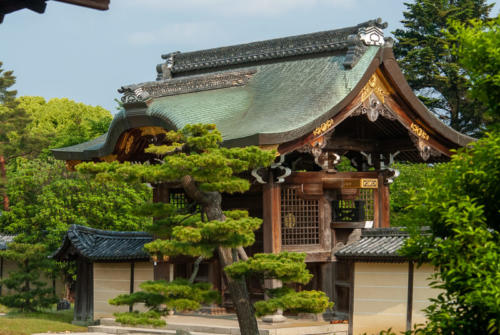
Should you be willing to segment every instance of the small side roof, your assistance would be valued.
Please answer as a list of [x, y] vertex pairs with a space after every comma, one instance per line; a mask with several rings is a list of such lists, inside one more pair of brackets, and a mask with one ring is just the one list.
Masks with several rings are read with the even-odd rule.
[[70, 260], [79, 257], [83, 257], [91, 261], [117, 261], [140, 260], [149, 260], [149, 256], [144, 249], [144, 244], [151, 242], [153, 238], [151, 234], [143, 232], [125, 232], [109, 231], [91, 228], [78, 225], [71, 225], [65, 236], [61, 247], [50, 257], [61, 261]]
[[403, 262], [409, 259], [399, 254], [399, 251], [408, 237], [409, 236], [408, 232], [402, 230], [402, 228], [395, 227], [391, 228], [376, 228], [363, 230], [360, 240], [346, 246], [336, 252], [335, 256], [340, 259], [346, 259], [356, 261]]

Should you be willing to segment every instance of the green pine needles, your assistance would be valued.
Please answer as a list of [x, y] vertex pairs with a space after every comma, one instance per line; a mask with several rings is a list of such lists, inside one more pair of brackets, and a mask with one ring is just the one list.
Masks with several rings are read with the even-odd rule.
[[[257, 254], [245, 261], [237, 262], [229, 266], [224, 269], [227, 274], [234, 278], [243, 278], [246, 276], [255, 276], [261, 279], [275, 279], [279, 280], [284, 284], [294, 283], [301, 284], [307, 284], [313, 277], [306, 268], [305, 257], [304, 253], [282, 252], [278, 254]], [[286, 286], [280, 288], [267, 290], [266, 293], [270, 299], [263, 301], [256, 302], [254, 305], [257, 316], [262, 316], [272, 314], [280, 310], [295, 313], [312, 313], [316, 314], [325, 312], [329, 308], [333, 307], [333, 303], [329, 301], [329, 299], [324, 292], [314, 290], [297, 292], [291, 288]]]
[[0, 251], [0, 257], [16, 262], [17, 270], [10, 272], [8, 277], [0, 281], [0, 284], [11, 291], [9, 295], [0, 296], [0, 304], [23, 311], [36, 311], [42, 309], [51, 307], [58, 300], [54, 293], [52, 288], [46, 287], [46, 283], [40, 279], [41, 273], [48, 265], [47, 251], [44, 245], [40, 244], [29, 244], [14, 242], [8, 244], [8, 249], [4, 251]]
[[220, 300], [219, 293], [212, 289], [211, 283], [191, 283], [185, 279], [177, 279], [170, 282], [164, 280], [152, 281], [146, 281], [140, 285], [142, 291], [135, 292], [131, 294], [121, 294], [108, 302], [113, 305], [127, 305], [132, 307], [136, 304], [143, 303], [149, 311], [143, 312], [134, 311], [134, 312], [115, 313], [116, 321], [126, 324], [136, 325], [143, 324], [147, 324], [155, 326], [162, 326], [167, 323], [160, 318], [172, 310], [183, 311], [190, 311], [199, 309], [202, 304], [210, 304]]

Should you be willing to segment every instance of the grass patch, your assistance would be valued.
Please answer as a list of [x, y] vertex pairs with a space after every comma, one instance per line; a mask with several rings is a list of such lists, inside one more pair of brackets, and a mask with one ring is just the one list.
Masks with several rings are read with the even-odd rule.
[[48, 312], [41, 312], [27, 313], [11, 312], [4, 316], [0, 316], [0, 335], [27, 335], [35, 333], [58, 332], [72, 331], [73, 332], [82, 332], [87, 331], [87, 328], [71, 324], [73, 317], [73, 310], [66, 310], [68, 311]]

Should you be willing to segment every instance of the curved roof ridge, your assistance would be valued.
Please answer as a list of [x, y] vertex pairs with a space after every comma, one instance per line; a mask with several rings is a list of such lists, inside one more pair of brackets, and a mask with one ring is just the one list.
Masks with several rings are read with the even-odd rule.
[[94, 235], [98, 235], [112, 237], [146, 237], [150, 238], [152, 236], [149, 233], [140, 231], [117, 231], [100, 229], [86, 226], [72, 224], [67, 232], [71, 231], [76, 233], [80, 233], [80, 232]]
[[158, 79], [170, 78], [172, 74], [252, 62], [273, 59], [278, 59], [321, 52], [345, 49], [361, 40], [360, 36], [354, 39], [350, 36], [357, 36], [364, 28], [375, 27], [380, 35], [382, 29], [387, 28], [387, 23], [383, 23], [381, 18], [367, 21], [354, 26], [337, 29], [259, 41], [183, 53], [178, 51], [162, 55], [166, 62], [157, 65]]
[[53, 253], [51, 257], [58, 260], [65, 260], [72, 259], [76, 256], [85, 258], [92, 261], [118, 261], [141, 260], [149, 260], [149, 255], [144, 249], [144, 244], [153, 241], [153, 237], [150, 233], [129, 231], [122, 232], [105, 230], [77, 225], [71, 225], [69, 228], [59, 249]]

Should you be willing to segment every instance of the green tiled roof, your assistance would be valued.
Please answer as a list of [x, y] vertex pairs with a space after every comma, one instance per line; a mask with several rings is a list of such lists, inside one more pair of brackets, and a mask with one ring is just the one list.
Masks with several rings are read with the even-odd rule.
[[165, 55], [166, 62], [158, 67], [161, 80], [122, 87], [125, 110], [116, 115], [107, 134], [95, 140], [70, 147], [52, 150], [58, 159], [88, 160], [111, 154], [120, 135], [128, 129], [146, 126], [161, 126], [167, 129], [180, 128], [189, 123], [215, 123], [223, 135], [224, 145], [277, 144], [295, 139], [311, 131], [332, 115], [332, 110], [342, 102], [367, 73], [383, 46], [383, 42], [370, 46], [363, 42], [363, 34], [370, 31], [380, 35], [385, 25], [378, 21], [370, 21], [353, 27], [227, 47], [184, 53]]
[[346, 55], [342, 53], [331, 55], [255, 66], [257, 71], [245, 86], [235, 87], [162, 97], [154, 100], [146, 112], [150, 115], [168, 119], [178, 128], [190, 123], [215, 123], [223, 135], [224, 140], [232, 140], [260, 134], [274, 134], [287, 133], [311, 123], [327, 112], [344, 98], [360, 80], [380, 48], [373, 46], [367, 50], [353, 69], [345, 69], [343, 65]]

